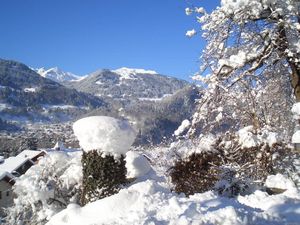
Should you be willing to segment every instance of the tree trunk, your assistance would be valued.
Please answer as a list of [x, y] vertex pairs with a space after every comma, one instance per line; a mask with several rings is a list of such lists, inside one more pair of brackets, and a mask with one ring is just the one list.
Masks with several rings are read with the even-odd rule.
[[288, 39], [287, 37], [285, 28], [283, 26], [279, 26], [279, 39], [277, 45], [278, 43], [278, 49], [283, 56], [287, 58], [286, 59], [288, 63], [291, 70], [291, 84], [294, 91], [295, 99], [296, 97], [296, 102], [300, 102], [300, 67], [295, 63], [294, 58], [290, 57], [286, 55], [286, 51], [289, 47]]

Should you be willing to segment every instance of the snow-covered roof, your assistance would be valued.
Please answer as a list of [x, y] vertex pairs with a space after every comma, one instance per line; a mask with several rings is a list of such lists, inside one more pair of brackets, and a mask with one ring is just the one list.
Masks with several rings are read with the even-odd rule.
[[24, 150], [16, 156], [14, 157], [10, 157], [6, 159], [3, 159], [2, 163], [0, 165], [0, 178], [4, 178], [2, 177], [8, 174], [9, 174], [10, 177], [14, 177], [11, 173], [16, 170], [28, 161], [30, 161], [33, 163], [32, 159], [40, 154], [41, 153], [46, 151], [28, 150]]
[[16, 170], [25, 163], [27, 162], [25, 161], [30, 161], [32, 160], [28, 158], [16, 157], [10, 157], [6, 159], [5, 160], [1, 165], [0, 163], [0, 174], [7, 173], [5, 172], [11, 173]]
[[46, 151], [41, 150], [43, 151], [31, 150], [25, 150], [23, 151], [15, 157], [25, 158], [32, 159], [40, 154], [41, 153]]

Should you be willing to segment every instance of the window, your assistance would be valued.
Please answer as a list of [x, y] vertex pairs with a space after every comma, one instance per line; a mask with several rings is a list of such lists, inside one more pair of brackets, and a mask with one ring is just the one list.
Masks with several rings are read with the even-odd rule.
[[7, 191], [6, 194], [7, 198], [9, 196], [10, 192], [11, 191]]
[[0, 199], [2, 199], [2, 191], [0, 191]]

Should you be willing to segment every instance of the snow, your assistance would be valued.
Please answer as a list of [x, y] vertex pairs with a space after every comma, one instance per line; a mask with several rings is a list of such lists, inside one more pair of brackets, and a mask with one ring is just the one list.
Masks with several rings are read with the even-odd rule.
[[32, 92], [33, 93], [37, 91], [37, 89], [35, 88], [24, 88], [24, 92]]
[[261, 1], [255, 0], [221, 0], [221, 5], [223, 10], [228, 13], [233, 13], [242, 9], [249, 8], [247, 9], [252, 11], [250, 12], [255, 15], [259, 13], [263, 8]]
[[73, 124], [74, 135], [78, 138], [80, 146], [82, 147], [84, 151], [98, 150], [104, 153], [110, 154], [118, 156], [121, 154], [125, 155], [129, 148], [135, 140], [135, 131], [131, 127], [128, 122], [116, 119], [111, 117], [101, 116], [94, 116], [81, 119], [77, 121]]
[[139, 100], [144, 101], [153, 101], [154, 102], [161, 101], [167, 97], [172, 96], [172, 94], [165, 94], [160, 98], [139, 98]]
[[216, 121], [219, 122], [222, 120], [223, 116], [222, 112], [219, 112], [217, 116], [216, 117]]
[[69, 109], [74, 109], [78, 108], [83, 109], [89, 109], [88, 107], [82, 106], [66, 105], [52, 105], [44, 104], [43, 107], [44, 110], [53, 109], [60, 109], [64, 110]]
[[[212, 224], [217, 225], [248, 225], [252, 224], [265, 225], [280, 225], [297, 224], [299, 220], [300, 196], [299, 190], [294, 187], [292, 182], [286, 177], [280, 174], [267, 177], [266, 186], [271, 187], [284, 188], [288, 190], [278, 195], [270, 195], [265, 192], [258, 190], [247, 195], [234, 198], [221, 197], [211, 191], [195, 194], [188, 197], [172, 192], [165, 176], [166, 167], [160, 172], [160, 166], [164, 166], [170, 162], [168, 148], [159, 147], [155, 149], [148, 149], [145, 153], [150, 158], [151, 166], [145, 157], [133, 150], [126, 153], [126, 166], [128, 170], [128, 177], [141, 178], [126, 186], [116, 194], [86, 205], [82, 207], [71, 201], [66, 208], [61, 211], [51, 205], [47, 204], [47, 199], [53, 197], [53, 192], [45, 182], [39, 178], [40, 174], [51, 172], [50, 176], [55, 177], [51, 170], [61, 171], [58, 178], [64, 187], [72, 187], [80, 184], [82, 178], [80, 158], [80, 151], [72, 154], [57, 151], [51, 152], [36, 165], [30, 168], [26, 174], [18, 179], [16, 185], [16, 190], [22, 200], [23, 204], [32, 204], [40, 200], [44, 206], [40, 209], [35, 209], [39, 217], [49, 220], [48, 225], [104, 225], [108, 224], [123, 225], [141, 224], [184, 225]], [[20, 202], [20, 197], [15, 200]], [[210, 137], [213, 143], [214, 138]]]
[[296, 102], [293, 106], [291, 110], [293, 114], [293, 116], [295, 120], [299, 120], [300, 118], [300, 102], [297, 103]]
[[99, 81], [94, 82], [99, 85], [103, 85], [104, 83], [103, 82], [99, 80]]
[[2, 111], [6, 109], [10, 109], [13, 108], [9, 105], [5, 103], [0, 103], [0, 111]]
[[220, 59], [219, 62], [220, 67], [224, 66], [225, 65], [235, 68], [242, 66], [243, 66], [246, 60], [246, 53], [242, 51], [239, 51], [238, 54], [234, 55], [232, 55], [228, 58], [230, 59]]
[[205, 9], [202, 7], [195, 7], [195, 12], [199, 13], [200, 14], [204, 14], [205, 13]]
[[193, 12], [194, 11], [190, 8], [186, 8], [185, 10], [185, 14], [188, 16], [192, 14]]
[[49, 219], [60, 210], [57, 205], [48, 203], [50, 199], [57, 195], [55, 188], [59, 185], [60, 189], [64, 189], [65, 192], [70, 194], [73, 187], [79, 188], [82, 178], [81, 156], [81, 152], [74, 152], [70, 153], [59, 151], [55, 151], [48, 154], [39, 161], [39, 163], [33, 166], [22, 176], [16, 179], [16, 183], [14, 187], [14, 191], [18, 197], [14, 199], [15, 206], [15, 210], [20, 213], [24, 211], [25, 208], [32, 208], [33, 211], [42, 222], [45, 219]]
[[17, 155], [17, 157], [21, 158], [25, 158], [32, 159], [42, 153], [46, 153], [45, 151], [41, 150], [42, 151], [34, 150], [23, 150], [22, 152]]
[[188, 37], [191, 37], [195, 35], [196, 33], [195, 29], [191, 29], [193, 30], [188, 30], [186, 33], [187, 38]]
[[5, 160], [1, 165], [0, 163], [0, 174], [8, 172], [9, 173], [11, 173], [16, 170], [20, 167], [27, 161], [31, 161], [33, 163], [31, 160], [31, 159], [23, 157], [10, 157], [6, 159]]
[[133, 151], [130, 151], [126, 153], [126, 159], [125, 157], [126, 162], [127, 176], [129, 178], [137, 178], [145, 175], [150, 171], [151, 167], [149, 161], [142, 155], [138, 153]]
[[291, 191], [297, 191], [297, 187], [295, 186], [294, 182], [293, 182], [285, 176], [281, 174], [278, 174], [274, 175], [269, 175], [266, 180], [265, 182], [265, 186], [271, 188], [276, 188], [283, 189]]
[[174, 134], [175, 136], [179, 136], [181, 134], [186, 130], [187, 130], [187, 129], [190, 125], [190, 121], [186, 119], [184, 120], [183, 120], [181, 124], [178, 128], [179, 129], [175, 130]]
[[57, 82], [71, 81], [75, 81], [81, 79], [82, 79], [82, 77], [75, 75], [69, 72], [65, 72], [58, 68], [59, 67], [56, 67], [48, 69], [43, 68], [35, 69], [36, 72], [43, 77], [53, 80]]
[[121, 80], [126, 79], [136, 79], [135, 75], [140, 74], [147, 74], [152, 75], [157, 74], [157, 72], [152, 70], [148, 70], [132, 68], [123, 67], [118, 69], [111, 71], [119, 75]]
[[200, 146], [199, 150], [195, 152], [209, 151], [213, 151], [213, 145], [214, 145], [216, 141], [216, 137], [212, 134], [210, 134], [200, 137], [200, 140], [198, 146]]
[[[220, 197], [211, 191], [193, 195], [188, 198], [183, 195], [178, 195], [171, 192], [160, 183], [154, 180], [147, 180], [145, 181], [136, 183], [122, 190], [117, 194], [86, 205], [87, 206], [81, 207], [75, 204], [71, 204], [65, 209], [51, 218], [47, 225], [65, 225], [70, 224], [75, 225], [79, 225], [83, 224], [87, 225], [118, 224], [120, 225], [145, 224], [179, 225], [192, 224], [237, 225], [255, 224], [266, 225], [272, 225], [287, 224], [290, 222], [296, 222], [299, 217], [299, 199], [292, 201], [284, 194], [274, 196], [270, 196], [264, 192], [258, 191], [251, 195], [247, 196], [242, 196], [237, 199]], [[282, 208], [286, 210], [278, 210]]]
[[297, 144], [295, 143], [300, 143], [300, 130], [298, 130], [293, 134], [292, 139], [292, 143]]
[[241, 129], [237, 132], [239, 137], [239, 144], [240, 144], [242, 148], [249, 148], [261, 145], [261, 144], [265, 143], [271, 146], [277, 142], [278, 142], [279, 138], [277, 133], [268, 131], [268, 129], [262, 129], [259, 134], [255, 134], [254, 127], [252, 126], [248, 126]]
[[57, 142], [56, 142], [55, 146], [52, 148], [55, 150], [64, 150], [65, 148], [63, 142], [59, 141]]

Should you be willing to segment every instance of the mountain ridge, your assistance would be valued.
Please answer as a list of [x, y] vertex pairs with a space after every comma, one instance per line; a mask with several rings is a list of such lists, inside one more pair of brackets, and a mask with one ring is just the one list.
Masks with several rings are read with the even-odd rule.
[[91, 94], [95, 96], [104, 97], [102, 96], [109, 97], [116, 99], [160, 98], [167, 94], [173, 94], [178, 90], [190, 84], [186, 81], [182, 80], [168, 76], [162, 75], [152, 70], [136, 69], [123, 67], [115, 70], [101, 69], [91, 73], [84, 78], [76, 81], [64, 82], [63, 84], [70, 88], [73, 88], [79, 91]]

